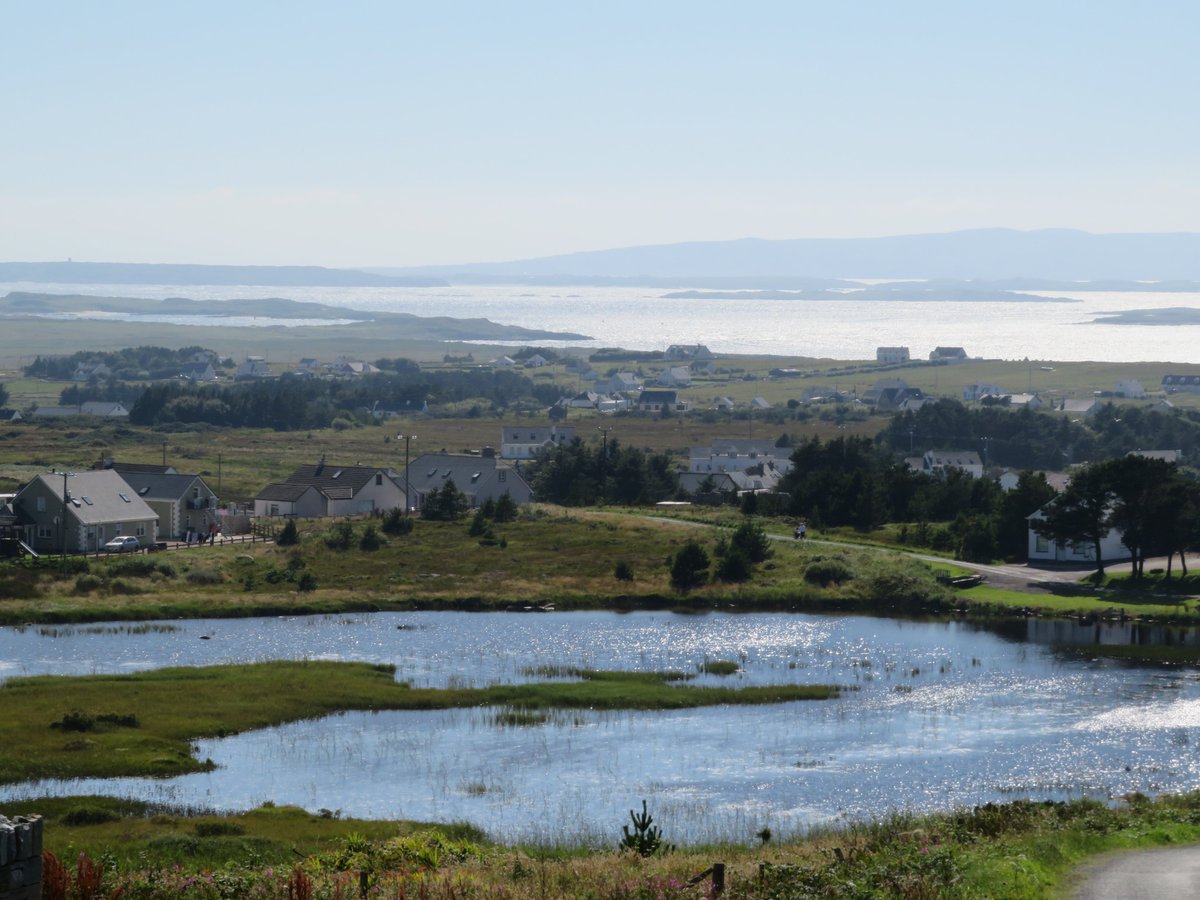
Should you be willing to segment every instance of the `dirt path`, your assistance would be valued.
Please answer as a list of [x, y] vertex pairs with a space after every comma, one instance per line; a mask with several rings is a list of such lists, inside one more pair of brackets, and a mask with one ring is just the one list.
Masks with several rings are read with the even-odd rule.
[[1200, 897], [1200, 845], [1165, 849], [1136, 851], [1104, 856], [1082, 866], [1071, 880], [1075, 886], [1066, 895], [1076, 900], [1165, 900], [1169, 898], [1189, 898]]

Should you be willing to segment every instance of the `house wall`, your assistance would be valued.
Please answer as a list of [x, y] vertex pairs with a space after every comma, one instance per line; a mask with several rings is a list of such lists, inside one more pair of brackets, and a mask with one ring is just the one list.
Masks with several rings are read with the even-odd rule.
[[324, 500], [320, 493], [314, 488], [309, 488], [297, 501], [276, 501], [260, 499], [255, 500], [254, 513], [255, 517], [270, 517], [275, 516], [284, 517], [317, 518], [326, 515]]
[[405, 505], [405, 496], [403, 488], [384, 472], [379, 484], [376, 484], [376, 478], [372, 478], [354, 497], [346, 499], [332, 499], [328, 501], [326, 514], [330, 516], [353, 515], [362, 515], [377, 510], [403, 509]]
[[[1077, 546], [1058, 544], [1049, 539], [1041, 537], [1030, 527], [1028, 534], [1029, 561], [1082, 563], [1095, 561], [1094, 549], [1090, 544]], [[1104, 562], [1115, 562], [1131, 559], [1129, 551], [1121, 542], [1121, 533], [1112, 529], [1101, 542], [1101, 553]]]

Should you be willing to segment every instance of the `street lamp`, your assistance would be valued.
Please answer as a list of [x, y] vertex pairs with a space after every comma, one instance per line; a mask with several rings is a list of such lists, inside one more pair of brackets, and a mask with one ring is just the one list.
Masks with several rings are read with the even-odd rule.
[[409, 457], [410, 441], [416, 439], [417, 435], [411, 435], [405, 434], [396, 436], [397, 440], [403, 439], [405, 443], [405, 517], [409, 517], [411, 504], [411, 496], [409, 472]]

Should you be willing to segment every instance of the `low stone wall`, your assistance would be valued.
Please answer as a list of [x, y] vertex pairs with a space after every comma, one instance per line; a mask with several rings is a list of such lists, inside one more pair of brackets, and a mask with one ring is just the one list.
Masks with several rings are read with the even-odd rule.
[[40, 816], [6, 818], [0, 815], [0, 900], [40, 900], [42, 893], [42, 867], [43, 823]]

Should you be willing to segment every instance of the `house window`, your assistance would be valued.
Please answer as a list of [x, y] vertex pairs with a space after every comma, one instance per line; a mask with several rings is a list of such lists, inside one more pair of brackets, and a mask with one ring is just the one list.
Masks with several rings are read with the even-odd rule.
[[375, 478], [375, 482], [376, 486], [382, 486], [383, 482], [383, 478], [382, 473], [376, 473]]
[[122, 534], [122, 527], [123, 529], [122, 523], [116, 523], [114, 526], [114, 536], [118, 536]]
[[140, 537], [145, 536], [146, 532], [145, 525], [143, 524], [138, 524], [135, 529], [135, 535]]
[[505, 482], [507, 473], [505, 470], [499, 470], [497, 473], [497, 480], [500, 482]]
[[1040, 553], [1049, 553], [1049, 539], [1041, 535], [1036, 535], [1035, 540], [1035, 552]]
[[193, 499], [198, 499], [200, 495], [200, 490], [198, 486], [192, 488], [192, 495]]
[[45, 512], [47, 507], [46, 497], [42, 496], [38, 496], [36, 499], [36, 508], [37, 512]]
[[37, 529], [37, 535], [39, 539], [48, 539], [54, 537], [54, 530], [52, 526], [43, 526], [39, 525]]
[[269, 516], [279, 516], [279, 505], [275, 503], [271, 503], [269, 509]]
[[1087, 555], [1087, 549], [1083, 545], [1073, 544], [1071, 548], [1072, 555], [1082, 557]]

